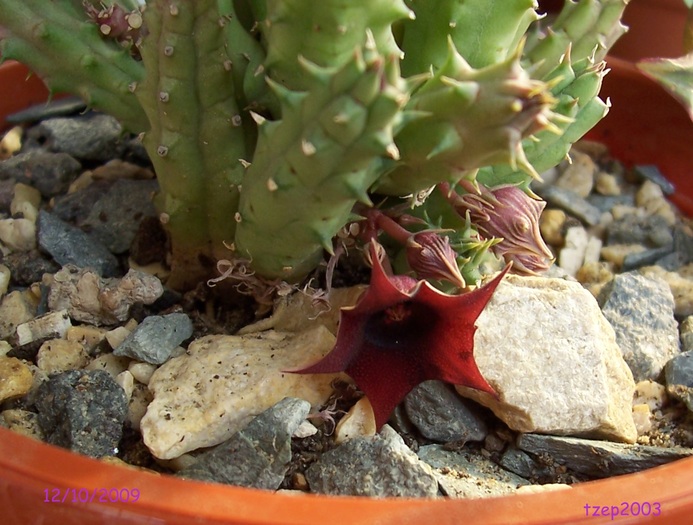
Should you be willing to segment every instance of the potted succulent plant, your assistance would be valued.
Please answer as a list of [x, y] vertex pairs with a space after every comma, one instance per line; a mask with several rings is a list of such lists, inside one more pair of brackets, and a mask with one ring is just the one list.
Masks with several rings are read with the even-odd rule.
[[[95, 107], [115, 114], [130, 131], [142, 132], [163, 189], [158, 203], [173, 243], [173, 285], [184, 289], [209, 276], [216, 260], [230, 257], [223, 245], [233, 243], [238, 262], [252, 269], [269, 289], [277, 278], [297, 283], [317, 266], [324, 252], [339, 252], [331, 239], [357, 215], [366, 233], [355, 240], [366, 244], [374, 270], [373, 292], [438, 298], [444, 294], [420, 282], [426, 279], [448, 280], [448, 292], [481, 282], [480, 261], [513, 261], [515, 270], [530, 272], [544, 266], [547, 258], [538, 239], [520, 239], [519, 246], [496, 241], [476, 242], [501, 224], [470, 225], [454, 213], [433, 217], [420, 213], [416, 229], [401, 208], [372, 207], [373, 195], [428, 197], [422, 190], [438, 185], [438, 201], [453, 211], [466, 198], [479, 206], [511, 189], [513, 199], [537, 214], [524, 190], [535, 173], [559, 163], [573, 143], [604, 117], [606, 106], [598, 97], [603, 75], [601, 59], [622, 31], [619, 22], [624, 2], [571, 2], [556, 22], [550, 37], [522, 39], [535, 17], [533, 1], [438, 3], [431, 9], [413, 2], [359, 2], [347, 8], [339, 2], [217, 2], [151, 1], [142, 18], [136, 3], [87, 3], [86, 14], [79, 0], [46, 3], [0, 0], [0, 26], [4, 26], [3, 55], [25, 62], [55, 89], [77, 92]], [[282, 495], [180, 480], [109, 466], [12, 435], [0, 428], [5, 506], [14, 522], [29, 522], [40, 509], [44, 521], [79, 519], [79, 523], [134, 523], [157, 519], [170, 523], [188, 523], [194, 518], [209, 523], [306, 523], [329, 516], [335, 522], [457, 522], [463, 515], [470, 523], [601, 522], [585, 514], [594, 503], [618, 509], [623, 501], [660, 502], [662, 520], [684, 519], [693, 498], [686, 488], [690, 461], [615, 480], [590, 483], [562, 492], [480, 501], [391, 501]], [[415, 277], [385, 274], [381, 265], [380, 232], [403, 252]], [[444, 379], [490, 389], [473, 365], [470, 346], [464, 355], [467, 364], [460, 375]], [[451, 297], [480, 310], [496, 282]], [[390, 400], [373, 391], [376, 418], [380, 424], [409, 385]], [[86, 503], [81, 496], [107, 486], [129, 488], [127, 494]], [[345, 368], [338, 358], [327, 359], [304, 372]], [[469, 29], [484, 27], [473, 20], [493, 15], [494, 26], [469, 38]], [[83, 67], [64, 76], [60, 62], [71, 58]], [[369, 389], [369, 379], [348, 368], [362, 388]], [[51, 504], [53, 489], [68, 496], [63, 504]], [[64, 480], [65, 471], [75, 472], [80, 479]], [[50, 458], [37, 470], [38, 456]], [[587, 14], [598, 22], [582, 25]], [[580, 39], [569, 30], [583, 27]], [[592, 55], [597, 40], [605, 45]], [[376, 304], [380, 312], [393, 305]], [[412, 9], [417, 20], [406, 20]]]

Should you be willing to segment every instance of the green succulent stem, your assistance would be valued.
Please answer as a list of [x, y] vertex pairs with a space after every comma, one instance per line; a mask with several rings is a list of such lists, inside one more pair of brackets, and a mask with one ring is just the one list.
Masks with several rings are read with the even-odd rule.
[[236, 99], [232, 74], [228, 66], [223, 28], [215, 0], [157, 0], [148, 6], [145, 15], [149, 35], [141, 48], [142, 58], [149, 75], [134, 90], [151, 124], [143, 139], [155, 168], [161, 188], [156, 203], [172, 239], [172, 278], [174, 287], [185, 288], [207, 276], [217, 260], [224, 255], [224, 242], [233, 242], [235, 222], [231, 218], [238, 205], [238, 188], [244, 172], [242, 160], [248, 158], [241, 112]]
[[84, 15], [70, 2], [47, 2], [40, 0], [0, 0], [0, 24], [8, 35], [0, 41], [0, 50], [4, 59], [12, 58], [22, 62], [39, 75], [53, 92], [69, 92], [80, 97], [91, 106], [113, 115], [130, 131], [139, 132], [147, 129], [148, 123], [140, 105], [131, 90], [132, 84], [143, 80], [145, 73], [143, 65], [132, 58], [127, 51], [103, 39], [96, 25], [87, 21]]
[[[516, 184], [528, 191], [530, 179], [561, 161], [575, 142], [604, 116], [608, 107], [599, 97], [606, 51], [625, 30], [619, 20], [629, 0], [567, 0], [556, 18], [539, 19], [536, 0], [147, 0], [144, 8], [135, 0], [0, 0], [0, 49], [4, 57], [22, 60], [54, 90], [78, 94], [92, 107], [114, 115], [128, 131], [141, 133], [161, 187], [155, 202], [172, 240], [172, 288], [186, 289], [213, 275], [216, 260], [228, 258], [227, 245], [235, 248], [235, 257], [250, 260], [250, 269], [263, 279], [297, 282], [313, 271], [333, 248], [333, 239], [354, 216], [354, 205], [387, 207], [407, 196], [424, 201], [416, 213], [431, 226], [456, 229], [449, 234], [465, 279], [476, 282], [490, 262], [493, 239], [480, 240], [468, 217], [452, 218], [429, 188], [462, 182], [490, 186]], [[144, 25], [130, 25], [130, 13], [141, 8]], [[98, 22], [115, 11], [117, 20]]]

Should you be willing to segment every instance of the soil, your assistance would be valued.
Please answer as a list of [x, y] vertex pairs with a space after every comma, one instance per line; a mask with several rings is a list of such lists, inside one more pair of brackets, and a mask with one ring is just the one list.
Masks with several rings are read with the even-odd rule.
[[[169, 292], [152, 307], [137, 306], [130, 314], [139, 321], [148, 315], [180, 311], [187, 313], [193, 321], [194, 328], [193, 339], [210, 334], [224, 333], [231, 334], [257, 319], [257, 308], [251, 298], [237, 293], [228, 286], [212, 289], [202, 282], [196, 289], [181, 295]], [[293, 455], [288, 472], [281, 488], [287, 489], [308, 490], [304, 472], [322, 453], [335, 447], [333, 435], [335, 425], [361, 396], [360, 392], [348, 384], [336, 384], [334, 397], [323, 408], [330, 407], [333, 417], [312, 418], [319, 431], [311, 437], [293, 440]], [[685, 405], [677, 400], [670, 400], [669, 404], [656, 413], [653, 429], [640, 437], [639, 443], [661, 447], [693, 447], [693, 417]], [[517, 434], [488, 412], [489, 437], [482, 443], [453, 442], [444, 445], [449, 450], [471, 450], [497, 463], [506, 447], [515, 441]], [[164, 243], [156, 221], [144, 219], [130, 254], [143, 263], [165, 262], [165, 253], [160, 248]], [[118, 457], [127, 463], [161, 472], [174, 472], [154, 459], [147, 449], [137, 431], [127, 428], [119, 447]], [[529, 480], [536, 484], [557, 483], [570, 484], [589, 480], [586, 476], [572, 472], [562, 465], [560, 458], [539, 457], [538, 467]], [[369, 282], [369, 271], [352, 251], [351, 257], [343, 259], [333, 280], [333, 286], [340, 287]], [[403, 410], [398, 410], [391, 422], [414, 452], [421, 446], [433, 443], [421, 436], [407, 420]], [[324, 286], [324, 267], [313, 276], [315, 285]], [[21, 400], [10, 403], [14, 407], [24, 406]], [[613, 168], [613, 162], [609, 161], [603, 167]], [[128, 253], [120, 257], [121, 262], [127, 260]], [[24, 358], [34, 358], [30, 352]]]

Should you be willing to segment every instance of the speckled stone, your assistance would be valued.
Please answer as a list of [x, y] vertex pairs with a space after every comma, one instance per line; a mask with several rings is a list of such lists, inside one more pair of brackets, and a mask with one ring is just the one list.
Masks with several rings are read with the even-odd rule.
[[687, 352], [678, 355], [671, 359], [665, 366], [665, 375], [667, 386], [667, 390], [669, 394], [685, 403], [689, 410], [693, 412], [693, 352]]
[[427, 381], [417, 386], [407, 396], [404, 401], [407, 414], [412, 422], [416, 426], [423, 436], [436, 442], [469, 441], [482, 441], [488, 433], [488, 429], [479, 411], [469, 407], [469, 401], [462, 398], [448, 385], [439, 381]]
[[106, 161], [117, 156], [119, 142], [122, 136], [122, 128], [116, 119], [106, 114], [90, 112], [80, 116], [48, 118], [28, 131], [28, 138], [40, 141], [50, 151], [69, 154], [74, 158], [93, 161]]
[[644, 267], [639, 270], [644, 276], [651, 277], [660, 278], [667, 283], [674, 298], [674, 314], [679, 317], [684, 317], [689, 315], [693, 315], [693, 263], [679, 269], [676, 272], [668, 271], [658, 265], [652, 266]]
[[483, 376], [499, 394], [499, 400], [474, 389], [457, 386], [459, 392], [488, 407], [512, 429], [523, 432], [536, 432], [586, 436], [633, 442], [637, 436], [632, 417], [631, 404], [634, 382], [616, 342], [613, 330], [602, 314], [594, 297], [578, 283], [552, 278], [507, 275], [478, 319], [475, 337], [475, 359]]
[[693, 455], [693, 449], [679, 447], [667, 448], [651, 446], [631, 445], [568, 437], [548, 436], [533, 434], [523, 434], [517, 440], [518, 447], [531, 454], [538, 455], [546, 454], [551, 457], [560, 458], [562, 464], [576, 472], [597, 478], [601, 478], [637, 472]]
[[109, 189], [107, 193], [94, 203], [88, 216], [81, 226], [88, 229], [91, 235], [107, 246], [112, 253], [119, 254], [126, 252], [129, 248], [143, 218], [156, 216], [156, 211], [152, 202], [152, 197], [158, 189], [158, 183], [154, 180], [118, 180]]
[[148, 387], [155, 397], [141, 422], [143, 438], [149, 449], [157, 458], [172, 459], [197, 448], [213, 446], [224, 441], [247, 424], [250, 419], [286, 397], [305, 399], [314, 407], [323, 404], [332, 392], [331, 382], [340, 374], [321, 374], [309, 375], [293, 374], [283, 371], [300, 368], [316, 361], [332, 349], [335, 339], [325, 328], [320, 326], [309, 331], [296, 334], [279, 333], [272, 331], [242, 336], [207, 336], [192, 342], [184, 355], [170, 359], [152, 375]]
[[71, 182], [78, 176], [82, 165], [75, 159], [66, 153], [52, 153], [36, 149], [26, 151], [0, 163], [0, 179], [12, 179], [17, 182], [21, 182], [36, 188], [40, 191], [43, 197], [48, 199], [55, 196], [66, 193]]
[[37, 311], [38, 301], [30, 292], [17, 290], [9, 293], [2, 300], [0, 304], [0, 339], [7, 339], [15, 334], [17, 326], [30, 321], [35, 317]]
[[87, 365], [89, 361], [89, 357], [83, 345], [78, 342], [61, 339], [53, 339], [43, 343], [39, 349], [37, 356], [37, 365], [41, 370], [50, 375], [74, 369], [82, 368]]
[[163, 287], [158, 278], [133, 269], [120, 279], [103, 279], [95, 271], [68, 265], [53, 276], [48, 297], [49, 308], [53, 310], [67, 309], [72, 319], [96, 325], [113, 324], [126, 321], [129, 316], [130, 308], [136, 303], [151, 304], [163, 294]]
[[43, 440], [44, 436], [38, 423], [38, 414], [22, 409], [10, 409], [2, 411], [0, 415], [0, 424], [4, 424], [7, 428], [22, 435], [36, 439]]
[[37, 223], [38, 229], [38, 243], [42, 250], [46, 251], [61, 265], [74, 265], [81, 268], [90, 268], [96, 271], [100, 276], [109, 277], [116, 275], [119, 269], [119, 263], [115, 256], [102, 244], [80, 229], [66, 223], [47, 211], [41, 209]]
[[19, 359], [12, 357], [2, 356], [0, 359], [0, 402], [10, 399], [18, 398], [28, 393], [32, 386], [33, 382], [33, 375], [29, 367]]
[[325, 453], [305, 471], [306, 478], [312, 491], [324, 494], [381, 497], [435, 497], [438, 493], [438, 484], [432, 468], [418, 458], [416, 454], [407, 447], [401, 437], [386, 424], [378, 435], [354, 438]]
[[495, 463], [475, 453], [468, 451], [453, 451], [445, 450], [441, 445], [427, 445], [419, 449], [418, 454], [419, 458], [434, 468], [442, 492], [447, 496], [454, 498], [482, 498], [513, 494], [518, 487], [530, 484], [527, 480], [517, 475], [499, 468]]
[[123, 423], [127, 414], [127, 400], [121, 387], [104, 371], [71, 370], [54, 376], [39, 387], [36, 404], [39, 415], [39, 423], [49, 443], [64, 447], [76, 452], [95, 457], [115, 454], [122, 435]]
[[119, 356], [125, 356], [151, 364], [161, 364], [168, 360], [173, 352], [181, 343], [192, 335], [193, 329], [192, 320], [184, 313], [174, 313], [163, 316], [147, 316], [123, 342], [114, 349], [113, 354]]
[[193, 465], [178, 472], [180, 477], [271, 490], [278, 489], [286, 474], [291, 458], [291, 437], [300, 424], [308, 416], [311, 406], [306, 400], [291, 398], [285, 398], [251, 420], [248, 425], [222, 444], [200, 454]]
[[636, 272], [628, 272], [618, 275], [601, 290], [598, 300], [603, 313], [615, 331], [616, 340], [636, 382], [645, 379], [657, 379], [667, 361], [679, 353], [678, 324], [674, 316], [674, 301], [669, 287], [660, 279], [645, 277]]

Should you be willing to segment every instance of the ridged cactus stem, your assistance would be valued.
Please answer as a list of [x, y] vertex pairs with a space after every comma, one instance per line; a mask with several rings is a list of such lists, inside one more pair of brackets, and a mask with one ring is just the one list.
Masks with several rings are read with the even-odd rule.
[[390, 26], [396, 21], [413, 15], [402, 0], [322, 0], [267, 0], [267, 18], [263, 21], [262, 30], [267, 50], [267, 68], [272, 79], [291, 89], [299, 90], [308, 87], [298, 62], [301, 57], [321, 67], [338, 66], [351, 59], [354, 49], [361, 45], [366, 31], [371, 33], [378, 49], [384, 56], [394, 55], [399, 56], [401, 51], [396, 44]]
[[386, 59], [376, 52], [373, 44], [338, 68], [321, 68], [305, 60], [301, 61], [304, 79], [312, 88], [306, 92], [291, 91], [273, 82], [273, 87], [282, 103], [282, 121], [260, 123], [260, 136], [254, 161], [244, 178], [235, 244], [238, 255], [251, 260], [253, 267], [262, 276], [296, 282], [312, 271], [322, 258], [323, 249], [332, 250], [332, 238], [349, 220], [353, 205], [358, 201], [369, 203], [367, 191], [382, 171], [380, 156], [397, 156], [397, 151], [392, 141], [392, 125], [407, 97], [397, 86], [401, 81], [394, 57]]
[[149, 33], [141, 49], [142, 57], [148, 72], [147, 79], [134, 90], [152, 124], [145, 136], [144, 143], [155, 167], [161, 189], [157, 204], [171, 237], [173, 270], [170, 285], [176, 288], [185, 288], [208, 276], [216, 261], [225, 255], [224, 242], [232, 242], [234, 233], [233, 213], [237, 209], [238, 190], [247, 157], [240, 109], [237, 105], [232, 78], [224, 46], [223, 23], [218, 11], [216, 0], [156, 0], [150, 4], [144, 14]]
[[440, 0], [436, 1], [424, 0], [406, 0], [407, 5], [417, 14], [415, 18], [403, 24], [403, 48], [407, 51], [401, 67], [406, 76], [426, 71], [432, 65], [436, 68], [442, 67], [448, 56], [448, 36], [452, 39], [456, 48], [472, 67], [481, 68], [507, 59], [517, 48], [529, 25], [539, 18], [536, 12], [537, 0]]
[[131, 90], [133, 83], [141, 81], [144, 75], [144, 68], [124, 49], [115, 43], [103, 40], [98, 27], [87, 19], [83, 10], [79, 10], [68, 0], [46, 2], [42, 0], [0, 0], [0, 16], [5, 37], [0, 43], [3, 58], [14, 58], [24, 63], [39, 75], [54, 92], [69, 92], [79, 96], [91, 106], [109, 113], [115, 117], [130, 131], [139, 132], [148, 128], [147, 121], [140, 105]]

